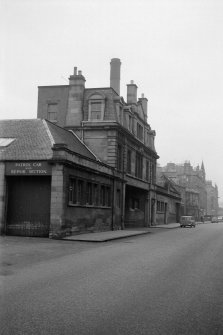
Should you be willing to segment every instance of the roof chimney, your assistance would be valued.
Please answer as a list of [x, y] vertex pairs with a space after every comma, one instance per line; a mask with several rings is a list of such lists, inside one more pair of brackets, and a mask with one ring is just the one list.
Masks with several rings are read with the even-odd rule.
[[128, 104], [137, 103], [137, 88], [138, 88], [136, 84], [135, 84], [133, 80], [131, 80], [129, 85], [128, 83], [127, 86], [127, 102]]
[[120, 72], [121, 62], [119, 58], [112, 58], [110, 64], [110, 87], [112, 87], [120, 96]]
[[142, 103], [142, 107], [146, 117], [147, 117], [147, 107], [148, 99], [144, 96], [143, 92], [140, 99], [139, 97], [139, 101]]

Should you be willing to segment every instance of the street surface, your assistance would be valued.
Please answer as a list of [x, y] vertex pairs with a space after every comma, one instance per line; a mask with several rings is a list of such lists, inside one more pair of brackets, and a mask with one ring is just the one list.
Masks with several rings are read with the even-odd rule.
[[57, 241], [50, 241], [46, 239], [31, 239], [12, 237], [3, 237], [3, 251], [2, 255], [3, 265], [1, 274], [3, 299], [1, 305], [1, 335], [30, 335], [34, 334], [47, 335], [126, 335], [156, 335], [204, 335], [223, 335], [223, 222], [215, 224], [200, 224], [194, 228], [156, 229], [150, 234], [102, 243], [96, 243]]

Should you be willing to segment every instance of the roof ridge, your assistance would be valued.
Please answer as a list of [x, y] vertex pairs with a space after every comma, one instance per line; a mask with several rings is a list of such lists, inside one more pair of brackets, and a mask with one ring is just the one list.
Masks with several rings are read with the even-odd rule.
[[94, 156], [97, 161], [101, 162], [101, 161], [94, 153], [81, 139], [77, 136], [78, 135], [74, 133], [73, 130], [68, 130], [68, 132], [71, 132], [78, 140], [82, 145], [84, 145], [87, 150]]
[[43, 124], [46, 130], [47, 134], [48, 135], [52, 146], [55, 144], [55, 141], [52, 134], [51, 133], [47, 123], [46, 120], [43, 119], [42, 122], [43, 120]]

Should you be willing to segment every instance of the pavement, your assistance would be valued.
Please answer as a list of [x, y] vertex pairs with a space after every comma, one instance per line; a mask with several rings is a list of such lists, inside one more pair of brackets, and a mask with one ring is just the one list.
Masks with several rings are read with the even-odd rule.
[[159, 225], [141, 228], [120, 230], [110, 231], [99, 232], [85, 233], [65, 237], [61, 240], [73, 241], [92, 242], [105, 242], [129, 237], [134, 236], [142, 235], [151, 233], [154, 229], [170, 229], [179, 228], [181, 224], [177, 223], [173, 223], [169, 224]]

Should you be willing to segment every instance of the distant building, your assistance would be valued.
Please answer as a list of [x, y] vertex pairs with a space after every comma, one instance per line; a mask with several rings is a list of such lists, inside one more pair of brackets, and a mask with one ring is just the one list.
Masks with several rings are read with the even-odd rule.
[[199, 221], [203, 216], [207, 214], [207, 195], [205, 175], [205, 169], [202, 161], [201, 167], [198, 166], [195, 168], [191, 166], [190, 162], [186, 162], [182, 164], [169, 163], [165, 166], [158, 169], [171, 179], [178, 185], [181, 187], [181, 194], [183, 201], [182, 206], [181, 213], [185, 215], [193, 215]]
[[219, 211], [218, 198], [218, 189], [217, 185], [213, 186], [212, 183], [212, 181], [208, 180], [210, 181], [206, 181], [207, 197], [207, 215], [217, 216]]
[[181, 211], [182, 201], [181, 191], [179, 186], [175, 184], [175, 182], [169, 178], [164, 174], [157, 173], [157, 183], [156, 192], [157, 196], [154, 205], [156, 208], [156, 212], [155, 210], [156, 215], [155, 220], [157, 224], [166, 224], [171, 223], [180, 222]]

